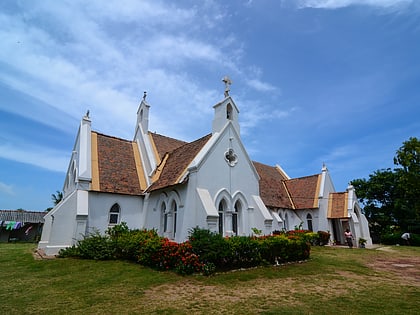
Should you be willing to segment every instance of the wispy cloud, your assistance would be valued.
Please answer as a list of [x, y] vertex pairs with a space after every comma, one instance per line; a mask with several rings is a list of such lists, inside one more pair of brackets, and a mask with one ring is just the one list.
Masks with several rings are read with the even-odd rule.
[[[170, 126], [174, 137], [178, 133], [176, 124], [167, 123], [166, 112], [171, 118], [180, 117], [188, 112], [204, 119], [212, 105], [218, 100], [216, 90], [207, 84], [205, 77], [197, 78], [190, 75], [192, 65], [205, 69], [210, 76], [232, 73], [237, 81], [241, 80], [257, 91], [267, 92], [274, 91], [275, 87], [261, 78], [255, 79], [252, 71], [248, 73], [241, 70], [242, 45], [233, 34], [223, 34], [223, 20], [228, 17], [223, 7], [211, 1], [199, 6], [182, 7], [159, 1], [141, 2], [131, 0], [102, 2], [94, 0], [87, 3], [80, 1], [70, 1], [58, 4], [54, 1], [25, 3], [24, 14], [14, 14], [0, 13], [0, 39], [2, 46], [0, 61], [7, 65], [8, 71], [0, 72], [0, 80], [10, 88], [26, 94], [35, 100], [34, 104], [24, 103], [17, 109], [3, 104], [2, 109], [46, 123], [69, 132], [72, 125], [62, 123], [63, 116], [78, 119], [90, 108], [93, 119], [93, 127], [104, 132], [127, 138], [131, 137], [135, 121], [134, 112], [144, 90], [148, 90], [150, 98], [163, 114], [156, 116], [154, 122], [156, 127], [164, 126], [164, 133]], [[204, 36], [211, 29], [212, 37]], [[115, 31], [129, 28], [130, 32]], [[221, 34], [222, 40], [214, 34]], [[223, 93], [221, 86], [219, 99]], [[185, 124], [193, 123], [190, 119]]]
[[15, 196], [15, 193], [13, 185], [8, 185], [2, 182], [0, 182], [0, 193], [2, 193], [13, 196], [14, 194]]
[[405, 8], [410, 4], [414, 3], [414, 0], [298, 0], [298, 8], [316, 8], [333, 9], [342, 8], [354, 5], [362, 5], [375, 7], [380, 8], [390, 9], [397, 10]]
[[65, 172], [67, 168], [69, 157], [69, 152], [63, 152], [46, 147], [36, 146], [35, 145], [21, 146], [12, 145], [7, 143], [2, 143], [4, 144], [0, 144], [0, 157], [6, 159], [15, 161], [39, 167], [47, 170], [59, 172]]
[[247, 81], [247, 84], [252, 87], [256, 90], [261, 92], [265, 92], [272, 91], [276, 90], [276, 87], [268, 83], [262, 81], [258, 79], [252, 79]]

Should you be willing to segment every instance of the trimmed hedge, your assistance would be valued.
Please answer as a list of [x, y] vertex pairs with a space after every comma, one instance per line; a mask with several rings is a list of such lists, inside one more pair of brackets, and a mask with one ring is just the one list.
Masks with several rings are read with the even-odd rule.
[[225, 238], [218, 234], [205, 229], [195, 228], [191, 230], [188, 240], [182, 243], [177, 243], [158, 235], [155, 230], [129, 230], [126, 224], [122, 223], [108, 230], [104, 236], [96, 232], [89, 235], [78, 241], [76, 245], [59, 252], [59, 257], [76, 257], [88, 259], [119, 259], [130, 260], [158, 270], [173, 270], [180, 274], [190, 274], [200, 272], [208, 276], [216, 271], [222, 271], [242, 268], [246, 268], [269, 264], [277, 264], [308, 259], [310, 254], [310, 246], [318, 237], [318, 233], [298, 232], [269, 236], [236, 236]]
[[[397, 233], [389, 233], [381, 236], [381, 243], [387, 245], [395, 245], [399, 244], [400, 245], [406, 245], [405, 241], [401, 238], [401, 237], [403, 233], [399, 232]], [[410, 241], [409, 239], [410, 246], [420, 246], [420, 235], [418, 234], [410, 233]]]

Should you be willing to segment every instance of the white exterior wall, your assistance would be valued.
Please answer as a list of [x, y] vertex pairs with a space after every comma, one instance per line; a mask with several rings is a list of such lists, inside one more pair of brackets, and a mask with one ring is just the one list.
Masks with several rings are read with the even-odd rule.
[[[238, 218], [238, 231], [240, 235], [250, 235], [253, 227], [257, 228], [268, 234], [271, 230], [272, 217], [262, 202], [259, 196], [259, 177], [245, 149], [233, 124], [229, 123], [221, 130], [221, 133], [215, 133], [208, 143], [208, 149], [206, 145], [203, 150], [205, 154], [202, 156], [199, 155], [192, 165], [197, 168], [197, 172], [190, 178], [189, 185], [192, 185], [191, 191], [196, 188], [202, 189], [208, 192], [213, 201], [213, 205], [217, 212], [220, 200], [224, 198], [227, 203], [227, 209], [224, 222], [225, 231], [228, 236], [231, 224], [231, 213], [237, 200], [240, 200], [242, 208]], [[195, 213], [196, 219], [196, 224], [190, 223], [188, 225], [199, 226], [213, 230], [218, 231], [218, 226], [214, 226], [214, 222], [212, 223], [207, 222], [208, 212], [213, 213], [215, 209], [205, 210], [202, 199], [196, 191], [194, 196], [189, 194], [189, 199], [185, 203], [189, 205], [195, 204], [194, 208], [199, 209], [199, 213]], [[230, 166], [225, 158], [225, 154], [229, 149], [233, 149], [237, 157], [237, 162], [234, 166]]]
[[330, 220], [327, 219], [328, 214], [329, 194], [336, 191], [335, 190], [333, 183], [329, 173], [325, 166], [322, 168], [320, 188], [319, 195], [319, 202], [318, 225], [318, 230], [325, 231], [330, 231], [331, 234], [333, 230]]
[[47, 255], [56, 255], [60, 249], [74, 245], [74, 232], [77, 208], [77, 191], [74, 192], [64, 200], [45, 216], [45, 221], [40, 242], [39, 243], [38, 247], [44, 250]]
[[119, 223], [126, 222], [130, 229], [136, 229], [143, 228], [143, 225], [141, 221], [141, 215], [143, 207], [143, 196], [138, 196], [124, 195], [107, 193], [89, 192], [89, 209], [88, 232], [92, 232], [97, 229], [100, 233], [104, 233], [109, 228], [109, 213], [112, 206], [116, 203], [120, 206], [120, 210]]

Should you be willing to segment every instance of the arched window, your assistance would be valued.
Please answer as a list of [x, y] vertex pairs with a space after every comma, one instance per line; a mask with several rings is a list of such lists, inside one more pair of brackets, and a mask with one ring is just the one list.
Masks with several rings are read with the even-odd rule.
[[161, 206], [161, 215], [163, 219], [162, 218], [163, 223], [162, 224], [164, 233], [167, 232], [168, 228], [168, 213], [166, 209], [166, 204], [163, 202]]
[[238, 216], [240, 216], [240, 213], [242, 206], [239, 200], [235, 203], [234, 210], [234, 211], [232, 214], [232, 230], [234, 235], [238, 235], [239, 231], [238, 224]]
[[308, 213], [306, 217], [307, 221], [307, 224], [308, 230], [313, 231], [312, 217], [311, 214]]
[[111, 225], [115, 225], [119, 223], [120, 217], [120, 207], [117, 202], [111, 208], [109, 212], [109, 224]]
[[289, 229], [289, 227], [288, 216], [287, 211], [284, 216], [284, 227], [287, 232]]
[[171, 210], [173, 218], [173, 237], [174, 239], [176, 235], [177, 219], [177, 205], [175, 201], [172, 201]]
[[219, 217], [218, 224], [219, 230], [219, 234], [223, 235], [224, 227], [223, 220], [224, 222], [224, 212], [226, 208], [226, 203], [224, 199], [222, 200], [221, 200], [218, 207]]
[[226, 116], [228, 120], [232, 120], [232, 105], [230, 104], [228, 104], [226, 108]]

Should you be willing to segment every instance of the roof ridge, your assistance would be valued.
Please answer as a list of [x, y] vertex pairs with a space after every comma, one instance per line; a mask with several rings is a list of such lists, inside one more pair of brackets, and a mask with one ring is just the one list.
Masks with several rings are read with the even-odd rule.
[[92, 133], [97, 133], [95, 134], [110, 138], [123, 141], [132, 143], [136, 141], [126, 139], [119, 137], [109, 135], [96, 131], [92, 131]]
[[284, 180], [287, 181], [292, 181], [296, 180], [303, 179], [311, 177], [319, 176], [321, 174], [319, 173], [311, 175], [310, 175], [299, 177], [297, 177]]

